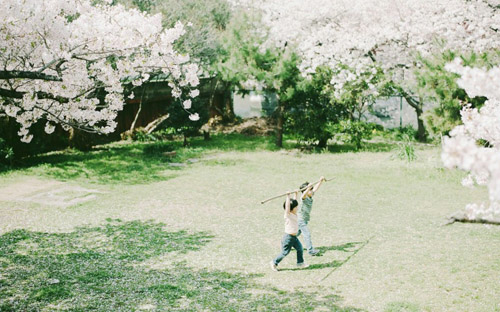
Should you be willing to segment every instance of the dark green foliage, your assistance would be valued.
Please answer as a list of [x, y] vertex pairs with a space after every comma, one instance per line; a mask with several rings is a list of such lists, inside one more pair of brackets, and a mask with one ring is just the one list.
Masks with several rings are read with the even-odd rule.
[[177, 134], [177, 130], [174, 128], [169, 127], [167, 128], [166, 128], [149, 133], [146, 132], [143, 128], [139, 128], [134, 131], [131, 137], [133, 141], [146, 142], [151, 142], [160, 141], [173, 140], [175, 135]]
[[206, 97], [197, 97], [192, 100], [192, 107], [189, 111], [195, 112], [199, 115], [200, 119], [196, 121], [193, 121], [188, 118], [190, 114], [183, 109], [181, 103], [175, 103], [169, 106], [167, 110], [169, 117], [162, 125], [161, 129], [168, 131], [172, 131], [176, 134], [182, 135], [186, 138], [201, 135], [200, 128], [208, 121], [209, 117], [208, 107], [210, 99]]
[[368, 123], [361, 121], [343, 120], [337, 124], [330, 124], [329, 129], [332, 133], [336, 133], [340, 134], [339, 139], [344, 142], [349, 143], [353, 143], [357, 150], [362, 147], [362, 141], [371, 138], [375, 129], [377, 128], [377, 125], [372, 123]]
[[[161, 311], [278, 311], [311, 311], [324, 308], [329, 311], [360, 311], [352, 308], [342, 308], [338, 306], [339, 297], [332, 294], [297, 291], [285, 292], [252, 281], [257, 275], [237, 274], [218, 271], [196, 270], [174, 260], [176, 254], [199, 250], [208, 244], [213, 237], [206, 233], [189, 233], [185, 231], [170, 232], [165, 230], [165, 224], [150, 222], [110, 220], [106, 224], [96, 227], [83, 227], [69, 233], [47, 233], [16, 230], [0, 236], [0, 268], [2, 272], [0, 279], [0, 311], [33, 311], [58, 309], [74, 311], [133, 311], [141, 309], [145, 306]], [[154, 261], [160, 255], [166, 269], [151, 269], [144, 261]], [[252, 290], [256, 290], [258, 294], [252, 294]]]
[[8, 145], [5, 141], [4, 139], [0, 138], [0, 166], [5, 165], [12, 165], [12, 164], [14, 157], [14, 153], [13, 148]]
[[69, 136], [68, 132], [61, 129], [61, 127], [57, 126], [55, 132], [49, 135], [45, 133], [44, 129], [45, 125], [45, 121], [41, 120], [31, 126], [30, 131], [33, 135], [33, 139], [29, 144], [21, 142], [20, 138], [17, 134], [21, 126], [12, 118], [4, 117], [0, 119], [0, 137], [3, 141], [3, 146], [8, 146], [12, 151], [13, 157], [10, 158], [9, 163], [17, 161], [19, 158], [40, 153], [42, 153], [57, 149], [65, 148], [68, 144]]
[[289, 109], [286, 113], [287, 120], [286, 127], [287, 131], [296, 135], [302, 140], [312, 143], [317, 142], [319, 147], [325, 147], [327, 142], [335, 133], [328, 130], [327, 124], [337, 124], [341, 120], [348, 117], [348, 112], [345, 106], [341, 103], [335, 101], [332, 95], [330, 82], [332, 75], [331, 69], [324, 67], [318, 67], [315, 74], [312, 75], [310, 80], [306, 79], [301, 80], [298, 84], [292, 99], [289, 102]]
[[453, 128], [461, 123], [461, 117], [460, 112], [464, 105], [468, 103], [473, 107], [481, 107], [484, 103], [486, 99], [483, 97], [470, 98], [463, 89], [458, 86], [457, 80], [460, 76], [445, 69], [446, 64], [458, 57], [462, 59], [464, 65], [473, 67], [484, 66], [488, 68], [498, 62], [497, 57], [493, 54], [481, 54], [471, 53], [467, 55], [461, 55], [452, 51], [448, 51], [440, 55], [428, 58], [419, 58], [423, 66], [415, 72], [416, 77], [420, 88], [430, 95], [430, 100], [436, 101], [438, 105], [434, 109], [430, 110], [425, 113], [425, 120], [430, 131], [436, 136], [447, 135]]

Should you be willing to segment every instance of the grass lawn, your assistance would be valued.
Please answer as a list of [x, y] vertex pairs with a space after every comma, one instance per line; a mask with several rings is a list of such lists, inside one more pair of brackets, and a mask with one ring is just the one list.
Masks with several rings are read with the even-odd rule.
[[[0, 311], [51, 311], [55, 310], [144, 311], [443, 311], [500, 311], [500, 227], [457, 223], [442, 227], [448, 215], [462, 209], [468, 203], [488, 199], [485, 188], [468, 189], [459, 185], [464, 173], [442, 169], [439, 147], [418, 146], [416, 161], [409, 163], [394, 158], [391, 144], [371, 144], [363, 151], [353, 152], [346, 146], [331, 147], [333, 152], [304, 153], [294, 149], [290, 141], [285, 150], [274, 150], [271, 139], [220, 135], [209, 142], [194, 140], [191, 147], [183, 148], [177, 143], [110, 144], [88, 153], [66, 151], [28, 159], [20, 168], [0, 174]], [[278, 199], [261, 205], [261, 200], [297, 187], [306, 180], [315, 181], [322, 175], [335, 180], [325, 183], [315, 197], [310, 225], [314, 244], [322, 252], [320, 257], [305, 256], [310, 268], [296, 270], [294, 250], [280, 263], [281, 272], [270, 271], [269, 261], [278, 254], [283, 228], [282, 201]], [[175, 156], [163, 155], [175, 149]]]

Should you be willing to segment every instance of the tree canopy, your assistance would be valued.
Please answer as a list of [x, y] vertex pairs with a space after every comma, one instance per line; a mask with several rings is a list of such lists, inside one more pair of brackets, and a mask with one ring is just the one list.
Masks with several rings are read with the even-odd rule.
[[113, 131], [116, 125], [114, 120], [118, 111], [123, 108], [123, 85], [128, 82], [137, 87], [154, 75], [163, 75], [169, 78], [173, 96], [186, 98], [197, 93], [183, 93], [183, 89], [196, 87], [198, 83], [198, 66], [190, 61], [189, 56], [176, 51], [173, 44], [185, 33], [184, 26], [177, 22], [173, 28], [163, 29], [161, 15], [150, 15], [118, 5], [98, 4], [94, 5], [88, 0], [71, 1], [67, 0], [32, 0], [22, 1], [8, 0], [3, 5], [0, 15], [1, 38], [0, 47], [0, 111], [13, 118], [22, 126], [19, 133], [23, 141], [28, 142], [33, 138], [28, 129], [39, 120], [46, 120], [45, 132], [52, 133], [56, 124], [60, 124], [66, 129], [73, 127], [92, 132], [108, 133]]

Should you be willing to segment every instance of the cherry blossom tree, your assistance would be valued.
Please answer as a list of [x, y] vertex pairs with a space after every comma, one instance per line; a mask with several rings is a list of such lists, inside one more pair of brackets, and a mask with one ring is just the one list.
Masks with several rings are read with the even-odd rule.
[[465, 89], [470, 97], [484, 96], [488, 99], [480, 109], [472, 108], [468, 105], [464, 107], [461, 113], [463, 125], [459, 125], [452, 130], [449, 137], [444, 137], [442, 159], [445, 166], [449, 168], [458, 168], [471, 173], [461, 183], [466, 186], [471, 186], [476, 183], [480, 185], [487, 185], [489, 190], [489, 203], [473, 203], [466, 206], [466, 220], [500, 221], [500, 67], [495, 67], [489, 70], [482, 68], [463, 67], [459, 58], [447, 65], [447, 69], [462, 76], [458, 81], [459, 86]]
[[[261, 11], [264, 23], [269, 27], [271, 41], [271, 45], [295, 44], [303, 60], [299, 67], [305, 75], [314, 73], [317, 66], [326, 64], [334, 69], [340, 64], [347, 67], [358, 76], [364, 76], [372, 70], [367, 64], [367, 60], [372, 62], [383, 68], [389, 80], [385, 84], [385, 94], [389, 95], [388, 91], [404, 97], [416, 111], [420, 121], [421, 134], [424, 126], [420, 117], [423, 111], [423, 104], [418, 95], [412, 75], [415, 68], [419, 66], [417, 55], [428, 55], [446, 50], [467, 51], [481, 51], [497, 48], [500, 41], [500, 2], [496, 0], [450, 0], [440, 1], [424, 0], [420, 1], [402, 0], [315, 0], [306, 2], [299, 0], [233, 0], [236, 4], [255, 8]], [[340, 91], [346, 82], [340, 77], [331, 81]], [[350, 81], [354, 81], [357, 77], [349, 75]], [[311, 10], [311, 6], [322, 10]]]
[[46, 120], [45, 132], [52, 133], [57, 123], [65, 129], [76, 128], [89, 132], [110, 133], [116, 128], [115, 117], [123, 107], [124, 84], [129, 83], [137, 87], [149, 79], [159, 75], [167, 77], [174, 97], [183, 98], [184, 107], [192, 119], [197, 119], [197, 115], [189, 113], [190, 103], [189, 98], [197, 95], [197, 90], [190, 90], [198, 85], [197, 65], [189, 63], [189, 56], [178, 53], [172, 46], [184, 32], [184, 26], [179, 23], [170, 29], [163, 29], [160, 15], [150, 15], [118, 5], [93, 5], [90, 0], [4, 0], [0, 12], [0, 112], [16, 120], [21, 126], [19, 133], [22, 141], [29, 142], [32, 137], [28, 129], [39, 120]]

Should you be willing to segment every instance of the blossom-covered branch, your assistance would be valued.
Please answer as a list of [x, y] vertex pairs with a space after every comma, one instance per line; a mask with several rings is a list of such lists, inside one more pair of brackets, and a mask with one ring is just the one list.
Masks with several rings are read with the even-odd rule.
[[449, 137], [444, 137], [442, 159], [445, 166], [449, 168], [458, 168], [471, 173], [462, 183], [466, 186], [471, 186], [475, 183], [488, 186], [490, 203], [486, 204], [470, 204], [465, 208], [468, 219], [485, 219], [500, 218], [500, 67], [496, 67], [489, 70], [462, 66], [460, 58], [447, 65], [447, 69], [461, 75], [458, 84], [465, 89], [470, 97], [483, 96], [489, 98], [479, 110], [468, 105], [464, 107], [461, 113], [463, 125], [457, 126], [451, 132]]
[[[114, 131], [117, 112], [123, 108], [123, 81], [139, 86], [153, 75], [162, 75], [168, 77], [173, 96], [186, 98], [193, 97], [197, 92], [186, 92], [199, 85], [197, 65], [189, 63], [189, 56], [176, 52], [172, 44], [184, 33], [183, 24], [177, 23], [173, 29], [163, 29], [160, 15], [150, 15], [118, 5], [92, 5], [91, 0], [29, 0], [23, 1], [7, 0], [0, 12], [0, 69], [0, 112], [14, 118], [21, 126], [19, 133], [23, 141], [29, 142], [33, 136], [29, 134], [30, 126], [39, 120], [47, 120], [46, 129], [52, 132], [55, 124], [61, 124], [64, 129], [75, 127], [91, 132], [108, 133]], [[105, 98], [98, 98], [97, 89], [105, 91]]]

